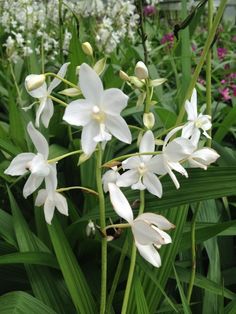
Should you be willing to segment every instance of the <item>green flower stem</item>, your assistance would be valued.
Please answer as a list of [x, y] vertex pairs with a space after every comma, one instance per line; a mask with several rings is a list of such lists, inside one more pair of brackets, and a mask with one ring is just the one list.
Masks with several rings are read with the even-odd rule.
[[122, 223], [124, 224], [112, 224], [105, 227], [103, 231], [113, 228], [113, 229], [117, 228], [121, 228], [121, 229], [125, 228], [129, 228], [130, 226], [130, 224], [126, 223]]
[[[206, 114], [210, 116], [212, 115], [211, 108], [211, 100], [212, 102], [211, 95], [211, 59], [212, 55], [211, 54], [211, 50], [208, 51], [206, 62]], [[213, 0], [208, 0], [208, 32], [210, 32], [212, 27], [213, 13]], [[211, 147], [211, 139], [207, 139], [207, 146], [210, 147]], [[211, 137], [211, 130], [212, 129], [208, 130], [208, 133]]]
[[65, 107], [67, 107], [68, 104], [57, 98], [51, 95], [48, 95], [48, 98], [50, 98], [56, 102], [64, 106]]
[[11, 74], [13, 78], [14, 83], [17, 93], [19, 100], [20, 104], [22, 102], [21, 93], [17, 83], [13, 67], [11, 62], [9, 59], [9, 65]]
[[63, 78], [52, 72], [48, 72], [43, 75], [48, 76], [52, 76], [57, 78], [66, 84], [70, 86], [79, 90], [80, 91], [81, 91], [79, 87], [80, 86], [78, 86], [75, 84]]
[[151, 101], [153, 93], [153, 87], [150, 87], [150, 80], [149, 78], [145, 80], [146, 88], [146, 102], [144, 110], [145, 113], [149, 113], [150, 111]]
[[196, 269], [196, 247], [195, 249], [196, 243], [196, 236], [195, 232], [196, 224], [196, 218], [200, 207], [200, 203], [199, 202], [195, 210], [192, 220], [191, 234], [192, 252], [192, 270], [189, 285], [187, 295], [187, 300], [190, 305], [190, 303], [191, 297], [195, 279]]
[[161, 153], [160, 151], [156, 152], [149, 152], [137, 153], [133, 153], [120, 156], [116, 158], [110, 160], [101, 166], [104, 167], [111, 167], [109, 166], [115, 163], [115, 162], [123, 160], [127, 158], [135, 156], [150, 155], [157, 155]]
[[[133, 276], [135, 268], [136, 256], [136, 249], [135, 242], [133, 242], [132, 247], [131, 257], [130, 266], [127, 282], [126, 287], [123, 303], [122, 308], [121, 314], [126, 314], [127, 312], [129, 298], [131, 289]], [[142, 190], [140, 192], [140, 200], [139, 215], [143, 213], [145, 204], [145, 192], [146, 191]]]
[[111, 309], [112, 303], [115, 293], [123, 268], [125, 258], [127, 254], [128, 248], [128, 239], [126, 235], [126, 238], [124, 242], [119, 260], [113, 280], [112, 284], [108, 298], [107, 302], [107, 306], [106, 313], [109, 314], [111, 313]]
[[185, 97], [178, 116], [176, 122], [176, 126], [180, 124], [184, 118], [185, 110], [184, 104], [186, 100], [191, 98], [192, 92], [195, 86], [201, 70], [203, 66], [205, 60], [214, 38], [219, 23], [223, 14], [227, 0], [221, 0], [218, 10], [212, 25], [211, 31], [210, 31], [207, 39], [201, 56], [195, 70], [189, 85], [186, 93], [186, 97]]
[[98, 193], [95, 191], [91, 189], [85, 187], [79, 186], [72, 186], [70, 187], [66, 187], [57, 189], [56, 191], [60, 193], [66, 191], [77, 189], [81, 190], [88, 193], [98, 196]]
[[[98, 150], [96, 153], [96, 176], [97, 188], [99, 196], [99, 202], [100, 222], [100, 226], [102, 231], [105, 230], [106, 225], [105, 208], [105, 200], [103, 191], [102, 178], [102, 150], [101, 145], [98, 146]], [[102, 237], [101, 242], [101, 293], [100, 310], [100, 314], [104, 314], [105, 313], [106, 305], [106, 300], [107, 278], [107, 241], [106, 237]]]
[[79, 154], [83, 152], [82, 150], [76, 150], [71, 152], [70, 152], [54, 158], [47, 161], [48, 163], [52, 163], [57, 162], [60, 160], [61, 160], [72, 155]]

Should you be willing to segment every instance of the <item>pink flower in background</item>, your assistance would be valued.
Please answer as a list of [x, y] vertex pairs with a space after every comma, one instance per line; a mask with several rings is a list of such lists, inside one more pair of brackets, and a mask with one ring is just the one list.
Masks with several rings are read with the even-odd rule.
[[156, 11], [156, 7], [152, 5], [148, 5], [143, 8], [143, 12], [145, 16], [151, 16], [155, 15]]
[[232, 92], [233, 90], [233, 95], [236, 96], [236, 85], [234, 83], [232, 86], [231, 84]]
[[161, 44], [169, 43], [168, 46], [168, 48], [171, 48], [173, 46], [174, 38], [174, 34], [172, 33], [167, 33], [169, 34], [165, 34], [162, 38], [160, 42], [161, 42]]
[[217, 52], [218, 58], [221, 60], [225, 58], [223, 57], [225, 57], [227, 53], [227, 49], [222, 47], [218, 48], [217, 47]]
[[227, 101], [231, 99], [231, 97], [229, 93], [230, 92], [228, 86], [227, 88], [219, 89], [219, 91], [223, 99], [223, 100]]
[[235, 42], [236, 42], [236, 36], [235, 34], [232, 38], [232, 41]]

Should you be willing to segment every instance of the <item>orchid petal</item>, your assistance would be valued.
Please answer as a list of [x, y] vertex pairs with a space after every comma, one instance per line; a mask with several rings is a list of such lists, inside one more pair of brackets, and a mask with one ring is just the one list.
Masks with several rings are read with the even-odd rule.
[[135, 244], [141, 256], [150, 263], [154, 266], [156, 267], [160, 267], [161, 265], [161, 260], [160, 256], [158, 252], [151, 243], [151, 245], [142, 245], [136, 242]]
[[92, 120], [85, 126], [83, 128], [81, 137], [81, 141], [82, 149], [86, 155], [91, 155], [95, 149], [97, 144], [98, 143], [94, 141], [94, 137], [99, 133], [99, 125], [96, 121]]
[[92, 103], [98, 105], [99, 108], [100, 106], [103, 95], [103, 87], [102, 82], [100, 78], [94, 70], [88, 65], [84, 63], [80, 66], [79, 73], [79, 85], [82, 92], [85, 98]]
[[181, 126], [177, 127], [171, 130], [166, 136], [164, 141], [163, 148], [164, 150], [164, 148], [167, 144], [171, 137], [176, 133], [182, 129], [183, 129], [184, 126]]
[[109, 191], [110, 195], [110, 199], [114, 209], [119, 216], [124, 219], [128, 222], [131, 223], [133, 220], [133, 213], [130, 205], [124, 194], [122, 192], [114, 183], [109, 183], [108, 186]]
[[46, 189], [42, 189], [38, 191], [38, 194], [35, 201], [35, 206], [39, 206], [38, 207], [43, 205], [45, 202], [48, 195], [47, 191]]
[[[153, 133], [150, 130], [146, 132], [145, 133], [142, 138], [140, 143], [139, 150], [140, 153], [149, 152], [154, 152], [155, 150], [155, 141]], [[144, 162], [148, 162], [152, 157], [152, 155], [141, 155], [140, 157], [143, 161]]]
[[193, 133], [190, 139], [192, 143], [195, 147], [195, 149], [198, 145], [198, 144], [200, 137], [201, 133], [199, 129], [197, 128], [196, 127], [193, 131]]
[[24, 198], [26, 198], [30, 195], [40, 186], [44, 179], [44, 177], [31, 174], [25, 184], [23, 190], [23, 194]]
[[18, 155], [11, 161], [11, 162], [9, 166], [4, 172], [4, 174], [10, 175], [12, 176], [16, 176], [25, 174], [28, 170], [27, 168], [27, 164], [35, 157], [35, 154], [31, 153], [22, 153]]
[[116, 183], [119, 187], [126, 187], [130, 186], [135, 183], [139, 180], [139, 174], [137, 170], [133, 169], [126, 172], [119, 176]]
[[66, 198], [64, 196], [57, 192], [56, 191], [54, 196], [55, 204], [55, 205], [59, 212], [64, 215], [68, 216], [68, 206]]
[[131, 133], [126, 122], [121, 116], [115, 115], [107, 115], [107, 120], [106, 118], [105, 124], [108, 130], [109, 130], [112, 135], [121, 141], [130, 144], [132, 140], [132, 138]]
[[175, 226], [167, 220], [164, 216], [152, 213], [144, 213], [140, 215], [139, 214], [138, 219], [140, 219], [145, 220], [149, 222], [154, 225], [156, 225], [159, 229], [164, 230], [168, 230], [174, 228]]
[[84, 126], [88, 124], [92, 118], [91, 116], [92, 114], [92, 110], [93, 104], [89, 101], [85, 99], [80, 99], [78, 100], [73, 101], [66, 107], [65, 112], [63, 118], [66, 122], [72, 125], [79, 126]]
[[[50, 84], [48, 88], [48, 93], [51, 94], [52, 90], [58, 86], [61, 82], [61, 80], [59, 78], [55, 77]], [[64, 77], [67, 71], [67, 69], [70, 63], [66, 63], [62, 65], [58, 73], [57, 72], [57, 76], [62, 77], [60, 78], [64, 78]]]
[[51, 224], [52, 219], [54, 214], [55, 208], [55, 204], [54, 200], [53, 200], [48, 197], [47, 198], [44, 205], [44, 211], [45, 219], [48, 224]]
[[47, 128], [48, 128], [49, 123], [51, 118], [52, 118], [54, 112], [54, 108], [53, 103], [51, 99], [47, 98], [45, 106], [43, 111], [41, 117], [42, 122], [46, 129]]
[[167, 171], [173, 182], [177, 190], [178, 189], [180, 188], [180, 185], [174, 173], [169, 166]]
[[46, 105], [47, 99], [48, 98], [44, 97], [40, 99], [40, 104], [36, 111], [36, 115], [35, 124], [37, 128], [39, 127], [40, 123], [40, 118], [44, 110]]
[[57, 176], [56, 163], [52, 164], [50, 164], [49, 167], [49, 172], [48, 176], [45, 177], [45, 182], [47, 192], [48, 191], [54, 191], [56, 190], [58, 181], [57, 180]]
[[116, 88], [112, 88], [105, 90], [102, 97], [101, 108], [106, 114], [113, 115], [119, 115], [122, 110], [127, 106], [128, 98], [128, 96], [123, 93], [120, 89]]
[[160, 181], [156, 175], [150, 172], [148, 172], [144, 174], [143, 179], [143, 183], [146, 187], [149, 192], [154, 195], [155, 195], [160, 198], [162, 197], [162, 185]]
[[141, 178], [141, 176], [138, 181], [137, 182], [137, 183], [132, 184], [131, 189], [136, 190], [136, 189], [141, 190], [145, 190], [146, 188], [146, 186], [142, 183]]
[[48, 144], [45, 138], [40, 132], [35, 129], [32, 123], [33, 122], [29, 122], [29, 123], [27, 126], [27, 130], [30, 137], [34, 145], [38, 152], [42, 154], [45, 159], [45, 161], [48, 157], [49, 149]]
[[114, 170], [109, 170], [103, 175], [102, 180], [103, 184], [103, 188], [105, 193], [108, 192], [108, 183], [112, 183], [116, 184], [116, 183], [120, 176], [119, 172]]
[[169, 162], [168, 164], [170, 168], [176, 171], [182, 175], [185, 175], [183, 176], [188, 177], [188, 174], [184, 167], [179, 163], [177, 162]]
[[124, 170], [129, 169], [134, 169], [139, 167], [141, 161], [139, 156], [136, 157], [135, 155], [135, 157], [131, 157], [127, 159], [122, 162], [122, 167]]
[[171, 161], [176, 162], [186, 158], [187, 157], [194, 151], [195, 147], [191, 142], [190, 140], [180, 137], [179, 137], [170, 142], [165, 148], [164, 153], [168, 160], [169, 161]]
[[185, 138], [187, 138], [191, 137], [193, 133], [195, 128], [194, 123], [195, 122], [189, 122], [185, 124], [183, 128], [181, 136]]
[[[163, 244], [168, 244], [172, 242], [172, 240], [170, 236], [170, 235], [165, 232], [154, 226], [151, 227], [153, 228], [157, 231], [155, 232], [158, 232], [161, 237], [163, 241], [162, 245]], [[155, 243], [154, 243], [155, 245], [157, 244]]]
[[164, 239], [163, 241], [162, 235], [154, 229], [150, 223], [140, 219], [140, 217], [137, 217], [133, 222], [132, 227], [132, 231], [136, 242], [137, 242], [143, 245], [147, 245], [152, 243], [159, 244], [165, 244]]
[[148, 164], [148, 168], [151, 172], [152, 171], [157, 174], [164, 175], [167, 173], [167, 169], [166, 165], [167, 163], [165, 159], [164, 154], [159, 154], [161, 155], [154, 156]]

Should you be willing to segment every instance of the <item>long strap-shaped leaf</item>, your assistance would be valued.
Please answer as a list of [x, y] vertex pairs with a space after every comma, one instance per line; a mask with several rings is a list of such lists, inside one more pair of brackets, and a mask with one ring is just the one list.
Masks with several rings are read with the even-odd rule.
[[83, 273], [80, 268], [73, 252], [69, 244], [61, 226], [55, 215], [52, 225], [49, 225], [48, 228], [51, 239], [59, 265], [63, 275], [72, 299], [76, 308], [77, 308], [78, 313], [85, 314], [92, 314], [96, 313], [95, 303]]
[[[31, 265], [25, 264], [25, 268], [35, 297], [42, 301], [44, 303], [52, 308], [57, 312], [66, 314], [66, 310], [64, 308], [59, 291], [56, 285], [53, 277], [49, 270], [45, 267], [41, 266]], [[8, 191], [13, 217], [13, 223], [17, 241], [20, 252], [36, 252], [40, 251], [39, 247], [22, 214], [9, 188], [8, 187]]]
[[2, 295], [0, 298], [0, 313], [5, 314], [15, 313], [34, 314], [56, 314], [58, 313], [51, 309], [40, 301], [29, 294], [25, 292], [21, 291], [14, 291], [16, 292], [12, 292]]

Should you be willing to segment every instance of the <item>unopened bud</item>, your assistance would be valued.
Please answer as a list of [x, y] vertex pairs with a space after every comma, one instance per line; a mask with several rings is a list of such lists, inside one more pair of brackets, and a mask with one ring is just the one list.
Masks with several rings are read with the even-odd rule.
[[45, 75], [43, 74], [38, 75], [36, 74], [30, 74], [32, 75], [28, 75], [25, 79], [25, 84], [27, 91], [31, 91], [36, 89], [40, 87], [44, 84], [45, 80]]
[[131, 84], [138, 88], [142, 88], [144, 84], [141, 80], [134, 76], [130, 76], [129, 79], [131, 80], [129, 80]]
[[147, 113], [144, 113], [143, 118], [143, 122], [145, 127], [149, 129], [152, 129], [155, 123], [155, 117], [153, 113], [151, 112]]
[[149, 77], [148, 70], [145, 64], [141, 61], [137, 62], [137, 63], [135, 67], [135, 75], [136, 75], [138, 79], [145, 79]]
[[91, 220], [90, 219], [86, 227], [86, 233], [87, 237], [94, 237], [95, 233], [96, 233], [96, 229], [93, 221]]
[[89, 42], [85, 42], [83, 43], [82, 44], [82, 49], [85, 54], [89, 56], [93, 56], [93, 49], [90, 43]]
[[126, 75], [128, 74], [123, 71], [121, 70], [120, 69], [119, 74], [120, 78], [124, 81], [129, 81], [130, 79], [128, 75]]

